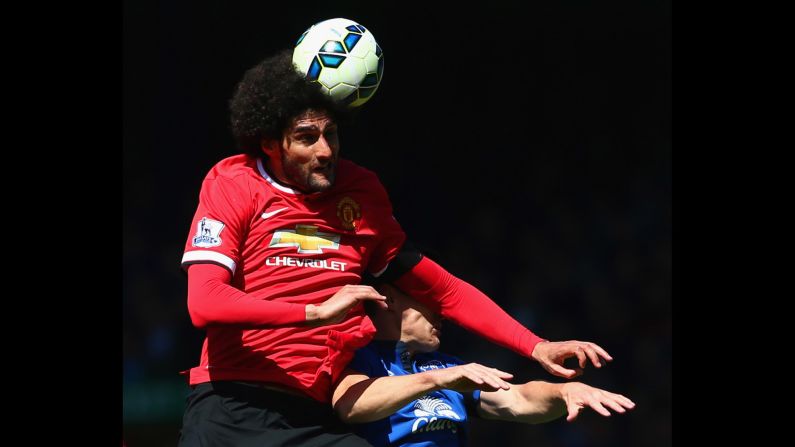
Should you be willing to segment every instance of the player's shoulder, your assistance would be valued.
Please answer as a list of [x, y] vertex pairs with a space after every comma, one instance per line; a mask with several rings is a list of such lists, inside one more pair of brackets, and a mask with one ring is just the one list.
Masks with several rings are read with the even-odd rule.
[[337, 173], [338, 181], [349, 187], [368, 183], [380, 185], [380, 180], [375, 172], [356, 163], [350, 160], [341, 158], [338, 162]]
[[233, 181], [240, 181], [248, 178], [257, 173], [257, 159], [245, 154], [239, 154], [222, 159], [210, 169], [204, 180], [213, 180], [221, 178]]
[[[388, 352], [388, 347], [389, 343], [386, 343], [379, 340], [373, 340], [368, 344], [355, 352], [355, 356], [363, 360], [371, 363], [380, 362], [381, 358], [383, 358], [385, 353]], [[394, 347], [394, 342], [390, 344]]]
[[364, 201], [366, 206], [370, 207], [374, 204], [379, 204], [388, 203], [388, 193], [375, 172], [346, 159], [340, 159], [338, 163], [337, 172], [337, 181], [336, 194], [341, 195], [347, 195], [358, 201]]
[[373, 346], [371, 341], [371, 343], [360, 348], [355, 351], [355, 356], [362, 358], [373, 358], [378, 357], [378, 353], [377, 349]]
[[[370, 377], [379, 377], [389, 375], [384, 363], [385, 357], [388, 358], [385, 354], [388, 350], [380, 340], [374, 340], [369, 344], [355, 351], [354, 356], [348, 367]], [[390, 344], [394, 347], [394, 343]]]

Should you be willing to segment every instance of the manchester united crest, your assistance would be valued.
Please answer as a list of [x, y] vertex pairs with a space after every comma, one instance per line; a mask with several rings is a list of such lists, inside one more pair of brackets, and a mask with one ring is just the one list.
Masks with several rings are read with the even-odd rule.
[[355, 231], [361, 218], [361, 213], [359, 204], [349, 197], [345, 196], [337, 205], [337, 215], [340, 219], [342, 223], [342, 228]]

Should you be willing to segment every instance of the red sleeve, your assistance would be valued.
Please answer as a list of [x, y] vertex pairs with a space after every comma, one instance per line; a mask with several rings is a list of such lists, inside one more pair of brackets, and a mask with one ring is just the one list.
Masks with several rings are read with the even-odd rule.
[[270, 301], [247, 294], [230, 285], [231, 273], [226, 268], [213, 264], [196, 263], [188, 267], [188, 308], [192, 322], [198, 328], [219, 324], [234, 325], [249, 328], [267, 327], [300, 323], [306, 320], [305, 306], [300, 304]]
[[199, 197], [199, 202], [185, 247], [181, 264], [183, 268], [196, 263], [212, 263], [224, 266], [234, 274], [240, 258], [240, 245], [253, 213], [251, 194], [244, 178], [229, 178], [215, 175], [212, 171], [203, 182]]
[[473, 286], [451, 274], [427, 257], [423, 257], [414, 267], [394, 282], [401, 290], [460, 326], [477, 334], [494, 343], [509, 348], [522, 355], [530, 357], [534, 348], [538, 342], [545, 341], [523, 326], [504, 311], [486, 295]]

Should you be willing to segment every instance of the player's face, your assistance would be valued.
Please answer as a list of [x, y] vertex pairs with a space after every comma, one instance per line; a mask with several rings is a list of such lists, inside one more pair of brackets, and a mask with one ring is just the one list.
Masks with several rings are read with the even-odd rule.
[[442, 323], [442, 319], [428, 308], [414, 300], [406, 300], [406, 308], [402, 311], [401, 334], [401, 340], [409, 346], [409, 348], [416, 352], [431, 352], [435, 351], [439, 348]]
[[276, 160], [271, 159], [270, 166], [279, 180], [306, 193], [322, 192], [331, 187], [334, 183], [339, 150], [339, 145], [337, 124], [326, 113], [318, 111], [309, 111], [296, 118], [283, 134], [281, 156]]

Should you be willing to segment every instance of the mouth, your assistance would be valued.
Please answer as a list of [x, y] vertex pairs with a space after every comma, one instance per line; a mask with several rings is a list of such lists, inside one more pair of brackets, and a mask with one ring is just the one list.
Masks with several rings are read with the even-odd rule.
[[323, 166], [318, 166], [312, 169], [313, 172], [316, 173], [327, 175], [331, 174], [334, 168], [334, 163], [329, 163]]

